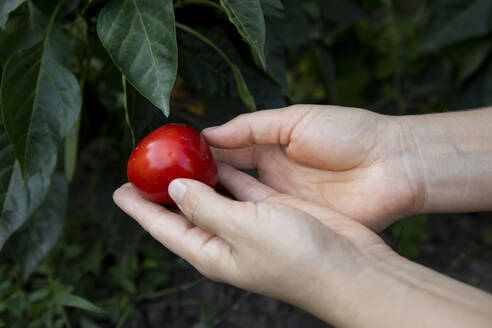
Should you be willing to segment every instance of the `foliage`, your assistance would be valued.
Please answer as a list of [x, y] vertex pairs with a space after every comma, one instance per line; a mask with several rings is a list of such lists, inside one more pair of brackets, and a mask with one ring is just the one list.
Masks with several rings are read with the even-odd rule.
[[[151, 241], [112, 205], [111, 193], [125, 178], [125, 162], [133, 145], [152, 129], [167, 122], [184, 122], [199, 129], [222, 122], [244, 111], [280, 107], [293, 103], [319, 103], [361, 107], [387, 114], [414, 114], [492, 105], [492, 2], [488, 0], [380, 0], [283, 0], [82, 0], [3, 0], [0, 4], [0, 65], [2, 73], [0, 88], [0, 254], [0, 324], [16, 327], [60, 326], [72, 324], [84, 327], [121, 325], [135, 319], [142, 301], [156, 298], [170, 290], [172, 271], [187, 266]], [[418, 243], [426, 238], [425, 218], [412, 221], [396, 234], [411, 257], [418, 257]]]
[[423, 215], [423, 216], [410, 217], [399, 221], [392, 225], [391, 229], [392, 233], [396, 240], [396, 250], [402, 255], [413, 260], [417, 260], [419, 256], [421, 244], [430, 238], [428, 230], [426, 226], [429, 217]]

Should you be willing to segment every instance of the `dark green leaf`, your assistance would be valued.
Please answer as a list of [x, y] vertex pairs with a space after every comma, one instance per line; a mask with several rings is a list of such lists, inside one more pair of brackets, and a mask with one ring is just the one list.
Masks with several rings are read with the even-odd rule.
[[231, 69], [227, 63], [213, 48], [202, 42], [198, 42], [192, 35], [180, 31], [178, 34], [179, 52], [179, 70], [180, 74], [191, 87], [198, 90], [217, 95], [235, 99], [239, 99], [239, 96]]
[[[204, 43], [198, 43], [185, 34], [179, 33], [180, 49], [180, 72], [182, 76], [190, 86], [205, 92], [235, 99], [239, 98], [239, 92], [237, 91], [232, 69], [216, 51], [211, 47]], [[223, 33], [219, 33], [221, 27], [213, 28], [200, 27], [200, 30], [206, 37], [210, 41], [217, 47], [221, 49], [234, 64], [241, 71], [250, 94], [253, 96], [257, 108], [276, 108], [285, 106], [285, 102], [281, 95], [280, 89], [276, 83], [271, 79], [261, 70], [249, 60], [240, 56], [239, 52], [235, 48], [233, 42], [226, 37]], [[274, 65], [268, 69], [274, 68]]]
[[412, 260], [418, 259], [422, 243], [430, 238], [430, 234], [427, 225], [428, 217], [424, 215], [404, 219], [398, 222], [391, 227], [392, 233], [396, 240], [396, 249], [398, 253]]
[[261, 0], [261, 5], [264, 16], [277, 17], [281, 18], [285, 16], [284, 15], [283, 13], [284, 7], [281, 1], [279, 0]]
[[[46, 15], [50, 16], [55, 9], [59, 1], [33, 0], [29, 0]], [[62, 6], [59, 11], [58, 17], [64, 17], [73, 12], [77, 8], [79, 4], [79, 0], [63, 0], [66, 2]]]
[[177, 23], [176, 26], [184, 31], [189, 33], [202, 41], [215, 50], [226, 62], [229, 66], [232, 71], [234, 78], [236, 82], [237, 89], [241, 99], [243, 101], [250, 111], [256, 110], [256, 107], [254, 99], [249, 90], [246, 84], [242, 74], [238, 66], [233, 62], [231, 60], [226, 53], [213, 42], [208, 38], [187, 26]]
[[288, 88], [287, 79], [286, 54], [286, 47], [282, 44], [280, 35], [282, 31], [278, 31], [275, 27], [275, 25], [271, 24], [267, 20], [266, 48], [265, 46], [267, 61], [267, 72], [271, 77], [282, 89], [286, 95], [290, 97], [290, 93]]
[[460, 86], [460, 89], [456, 92], [454, 97], [455, 101], [454, 101], [456, 109], [467, 109], [478, 108], [492, 105], [492, 62], [487, 65], [466, 84], [466, 87]]
[[484, 64], [488, 56], [491, 52], [492, 48], [492, 42], [489, 40], [484, 40], [473, 45], [467, 45], [466, 51], [460, 52], [462, 61], [461, 60], [458, 80], [461, 82], [467, 79], [479, 69], [482, 64]]
[[79, 63], [85, 62], [89, 46], [88, 37], [88, 28], [87, 24], [85, 20], [82, 16], [77, 15], [74, 21], [71, 22], [62, 26], [62, 29], [66, 37], [65, 45], [67, 47], [65, 56], [66, 58], [64, 62], [68, 65], [74, 65], [83, 66]]
[[99, 37], [115, 63], [132, 85], [147, 98], [167, 116], [169, 115], [169, 99], [176, 78], [178, 57], [177, 50], [173, 4], [171, 0], [112, 0], [102, 10], [99, 17], [97, 27]]
[[230, 20], [236, 27], [238, 31], [249, 45], [255, 58], [258, 60], [262, 67], [266, 67], [265, 50], [264, 52], [265, 42], [265, 23], [260, 1], [261, 0], [221, 0], [221, 5], [225, 10]]
[[439, 25], [428, 37], [423, 46], [424, 50], [432, 50], [441, 48], [445, 46], [471, 38], [481, 37], [492, 31], [492, 1], [488, 0], [474, 0], [469, 2], [468, 6], [462, 10], [458, 11], [453, 17], [447, 17], [447, 21], [443, 25]]
[[8, 22], [4, 31], [0, 30], [0, 63], [3, 67], [5, 65], [10, 56], [19, 51], [32, 47], [42, 39], [46, 26], [46, 22], [41, 13], [39, 13], [35, 7], [30, 6], [30, 17], [27, 17], [27, 15], [16, 17]]
[[319, 36], [319, 31], [317, 26], [310, 22], [302, 8], [296, 1], [290, 0], [284, 2], [285, 8], [285, 17], [282, 19], [272, 19], [267, 28], [273, 28], [276, 32], [279, 41], [282, 45], [291, 49], [301, 46]]
[[105, 311], [87, 300], [79, 296], [71, 294], [65, 294], [60, 297], [59, 302], [60, 305], [68, 307], [73, 307], [92, 312], [101, 314], [105, 313]]
[[42, 43], [14, 55], [9, 59], [4, 69], [0, 96], [4, 126], [24, 176], [29, 177], [41, 171], [56, 155], [58, 144], [73, 126], [79, 114], [81, 105], [81, 95], [80, 88], [74, 76], [61, 62], [64, 52], [64, 45], [62, 39], [58, 37], [54, 23], [54, 13], [44, 39]]
[[258, 109], [271, 109], [285, 107], [286, 103], [281, 94], [280, 87], [263, 72], [258, 67], [243, 67], [244, 77], [254, 98], [256, 105]]
[[56, 156], [54, 153], [51, 158], [42, 169], [42, 171], [28, 178], [24, 182], [22, 179], [20, 168], [15, 158], [13, 150], [9, 143], [7, 135], [0, 119], [0, 249], [5, 242], [28, 218], [32, 211], [36, 209], [42, 202], [50, 185], [50, 181], [56, 162]]
[[[212, 94], [233, 98], [239, 97], [232, 73], [230, 68], [219, 55], [214, 52], [194, 53], [185, 48], [179, 48], [180, 55], [179, 58], [180, 66], [179, 68], [180, 74], [187, 82], [194, 89], [203, 91]], [[209, 60], [206, 59], [208, 56]]]
[[262, 8], [264, 7], [262, 6], [266, 6], [281, 10], [285, 9], [284, 8], [284, 7], [281, 0], [260, 0]]
[[33, 271], [39, 262], [50, 250], [56, 242], [61, 232], [66, 213], [68, 197], [68, 187], [66, 178], [60, 173], [54, 175], [46, 197], [41, 205], [31, 216], [24, 226], [13, 236], [10, 244], [15, 253], [17, 261], [19, 262], [24, 279], [26, 279]]
[[8, 19], [9, 14], [27, 0], [3, 0], [0, 4], [0, 29], [4, 29], [6, 23]]

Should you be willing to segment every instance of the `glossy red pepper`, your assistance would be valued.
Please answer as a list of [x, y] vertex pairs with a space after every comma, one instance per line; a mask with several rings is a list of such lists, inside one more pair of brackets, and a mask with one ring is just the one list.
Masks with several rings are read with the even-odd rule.
[[207, 142], [200, 132], [188, 126], [181, 124], [168, 124], [152, 132], [141, 141], [131, 154], [127, 167], [128, 179], [144, 198], [154, 202], [173, 205], [175, 204], [168, 194], [168, 186], [171, 181], [177, 178], [186, 178], [198, 180], [214, 188], [217, 184], [217, 168]]

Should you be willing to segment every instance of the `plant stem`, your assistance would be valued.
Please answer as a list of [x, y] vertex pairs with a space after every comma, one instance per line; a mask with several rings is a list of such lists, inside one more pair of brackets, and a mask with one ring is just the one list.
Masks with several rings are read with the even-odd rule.
[[211, 324], [211, 328], [215, 327], [219, 324], [229, 315], [233, 312], [236, 311], [251, 293], [249, 292], [244, 292], [232, 306], [222, 315], [214, 319], [212, 323]]
[[197, 31], [189, 27], [178, 22], [175, 23], [175, 24], [177, 28], [178, 28], [191, 34], [211, 47], [231, 66], [235, 66], [235, 65], [223, 51], [214, 43], [206, 37]]
[[148, 293], [138, 296], [137, 300], [152, 299], [154, 299], [158, 297], [170, 294], [180, 291], [182, 291], [187, 290], [204, 281], [206, 280], [203, 277], [198, 279], [184, 284], [154, 292]]
[[222, 12], [223, 8], [218, 3], [208, 0], [183, 0], [175, 4], [174, 8], [177, 9], [184, 7], [184, 6], [194, 4], [206, 6], [216, 9], [221, 10]]

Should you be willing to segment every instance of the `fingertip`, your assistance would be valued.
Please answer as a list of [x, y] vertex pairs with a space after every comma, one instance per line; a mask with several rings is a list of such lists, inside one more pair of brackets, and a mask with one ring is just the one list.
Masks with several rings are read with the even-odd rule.
[[219, 126], [215, 126], [204, 129], [201, 133], [205, 138], [209, 144], [213, 145], [217, 143], [218, 141], [220, 144], [221, 136], [222, 125]]
[[122, 200], [131, 190], [132, 189], [134, 189], [132, 185], [129, 183], [125, 183], [114, 191], [113, 196], [113, 201], [118, 205], [120, 204]]
[[221, 126], [211, 126], [213, 127], [209, 127], [202, 130], [202, 134], [206, 135], [213, 134], [215, 130], [216, 130]]
[[185, 179], [175, 179], [169, 184], [168, 189], [169, 196], [178, 204], [182, 203], [185, 194], [188, 187], [186, 183], [183, 180]]

